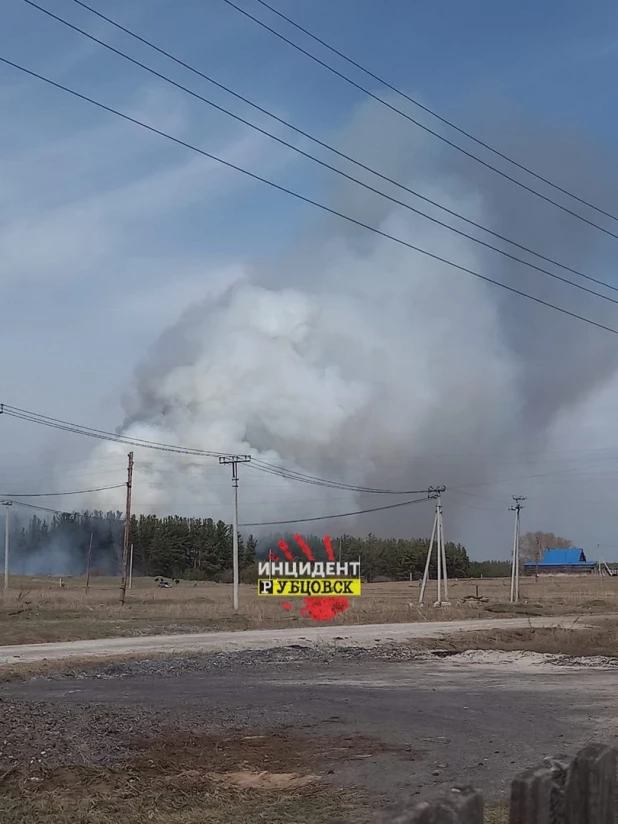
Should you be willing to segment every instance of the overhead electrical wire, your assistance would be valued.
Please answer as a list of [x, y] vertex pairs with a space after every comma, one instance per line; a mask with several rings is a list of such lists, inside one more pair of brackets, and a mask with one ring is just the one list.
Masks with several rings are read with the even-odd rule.
[[[252, 179], [259, 181], [300, 201], [314, 206], [351, 224], [367, 230], [385, 239], [461, 271], [565, 315], [611, 333], [618, 335], [618, 330], [585, 317], [498, 281], [492, 278], [406, 241], [310, 198], [204, 150], [102, 103], [4, 57], [0, 57], [0, 62], [78, 98], [162, 137], [241, 173]], [[180, 451], [170, 447], [167, 451]]]
[[[318, 516], [307, 518], [299, 518], [290, 520], [241, 523], [238, 527], [248, 527], [293, 524], [322, 521], [358, 515], [402, 507], [424, 502], [433, 499], [426, 497], [383, 506], [330, 515]], [[12, 504], [63, 516], [68, 515], [70, 516], [78, 513], [58, 510], [17, 500], [11, 500]], [[98, 516], [89, 514], [90, 519], [103, 520], [109, 520], [104, 516]]]
[[[222, 453], [170, 445], [158, 442], [131, 438], [76, 424], [9, 405], [0, 402], [0, 414], [68, 432], [138, 447], [171, 452], [199, 457], [225, 456], [230, 458], [230, 453]], [[252, 459], [251, 464], [256, 470], [300, 482], [348, 491], [362, 493], [391, 494], [419, 494], [428, 490], [389, 490], [360, 486], [334, 481], [279, 467], [259, 459]]]
[[159, 443], [142, 439], [132, 438], [72, 423], [1, 403], [0, 404], [0, 413], [11, 417], [36, 423], [60, 430], [108, 441], [115, 442], [131, 446], [140, 447], [203, 457], [227, 457], [230, 453], [213, 452], [206, 450], [200, 450]]
[[313, 522], [340, 518], [359, 515], [397, 508], [424, 502], [433, 499], [429, 497], [425, 497], [382, 506], [358, 510], [352, 512], [348, 512], [307, 518], [300, 518], [287, 520], [244, 523], [238, 525], [242, 527], [269, 526]]
[[[417, 107], [472, 141], [540, 181], [586, 206], [613, 220], [618, 222], [618, 217], [555, 183], [465, 130], [454, 123], [376, 74], [325, 41], [268, 3], [264, 0], [255, 0], [260, 4], [315, 41], [345, 61]], [[73, 0], [78, 4], [90, 8], [80, 0]]]
[[7, 498], [23, 498], [52, 497], [60, 497], [92, 493], [116, 489], [126, 487], [126, 483], [112, 485], [94, 488], [61, 492], [33, 493], [0, 493], [0, 497]]
[[[75, 511], [70, 512], [65, 510], [58, 510], [51, 508], [42, 506], [37, 504], [33, 504], [18, 500], [13, 499], [9, 501], [12, 505], [16, 505], [36, 510], [63, 516], [83, 515], [85, 513], [82, 513]], [[106, 517], [105, 515], [99, 516], [88, 512], [87, 517], [92, 520], [100, 520], [104, 521], [113, 520]]]
[[[106, 22], [196, 75], [251, 107], [309, 140], [362, 169], [452, 216], [546, 262], [578, 276], [614, 291], [618, 291], [618, 287], [584, 273], [507, 237], [455, 211], [365, 164], [295, 125], [223, 84], [140, 35], [80, 0], [72, 0], [77, 4]], [[154, 71], [85, 31], [66, 20], [52, 13], [32, 0], [25, 0], [28, 4], [69, 27], [149, 71]], [[220, 110], [280, 142], [279, 138], [218, 106]], [[159, 73], [154, 72], [160, 77], [210, 105], [214, 104]], [[285, 141], [285, 145], [319, 163], [325, 164]], [[435, 220], [421, 211], [417, 212], [429, 220]], [[349, 176], [345, 175], [361, 185], [367, 185]], [[447, 224], [439, 224], [456, 231]], [[488, 246], [496, 251], [495, 247]]]
[[[222, 0], [227, 4], [274, 35], [365, 94], [464, 155], [539, 198], [556, 207], [562, 211], [612, 237], [618, 240], [618, 234], [600, 225], [536, 190], [455, 143], [443, 135], [419, 121], [374, 93], [369, 89], [327, 63], [309, 51], [285, 36], [231, 0]], [[617, 218], [585, 201], [581, 201], [617, 221]]]
[[[582, 285], [498, 247], [461, 229], [455, 227], [365, 182], [319, 158], [218, 104], [102, 40], [62, 17], [50, 11], [32, 0], [22, 0], [27, 4], [99, 45], [189, 95], [321, 166], [375, 194], [425, 219], [498, 254], [582, 291], [617, 305], [618, 300]], [[618, 287], [556, 262], [479, 224], [385, 176], [345, 154], [301, 131], [304, 136], [375, 175], [450, 214], [521, 249], [590, 281], [617, 292]], [[94, 10], [97, 15], [143, 42], [147, 41]], [[262, 111], [296, 131], [300, 131], [289, 123], [257, 106]], [[150, 47], [174, 60], [172, 56], [149, 43]], [[196, 70], [190, 69], [210, 81], [215, 82]], [[226, 87], [221, 87], [231, 94], [236, 94]], [[176, 61], [189, 68], [183, 61]]]
[[320, 486], [325, 486], [332, 487], [335, 482], [338, 489], [361, 493], [384, 494], [420, 494], [427, 491], [426, 489], [420, 490], [396, 490], [368, 487], [336, 482], [277, 466], [253, 457], [251, 463], [247, 465], [247, 469], [253, 467], [268, 474], [283, 477], [288, 479]]

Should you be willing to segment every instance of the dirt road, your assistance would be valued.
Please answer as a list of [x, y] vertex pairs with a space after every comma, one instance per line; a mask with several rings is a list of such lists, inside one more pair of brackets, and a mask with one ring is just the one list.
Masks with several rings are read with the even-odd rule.
[[350, 646], [358, 644], [364, 647], [382, 643], [403, 642], [417, 638], [434, 638], [466, 631], [483, 631], [497, 628], [501, 629], [535, 627], [583, 627], [585, 623], [580, 616], [477, 619], [461, 621], [341, 626], [321, 626], [299, 629], [239, 631], [137, 637], [41, 644], [15, 645], [0, 647], [0, 665], [53, 660], [169, 653], [269, 649], [296, 644], [302, 645], [328, 643]]
[[513, 775], [552, 754], [572, 753], [591, 741], [615, 744], [618, 733], [617, 669], [558, 666], [538, 655], [490, 653], [429, 660], [388, 660], [380, 650], [355, 651], [353, 661], [336, 652], [327, 660], [322, 651], [290, 649], [218, 655], [210, 670], [156, 669], [152, 664], [132, 664], [130, 675], [47, 679], [5, 685], [0, 690], [4, 716], [0, 716], [0, 733], [21, 759], [74, 758], [78, 739], [80, 760], [108, 758], [129, 733], [134, 739], [167, 723], [176, 739], [190, 729], [193, 735], [221, 733], [225, 753], [240, 735], [244, 754], [252, 737], [287, 735], [296, 754], [309, 747], [318, 757], [307, 766], [336, 788], [361, 788], [380, 804], [427, 796], [462, 780], [482, 788], [494, 801], [504, 798]]

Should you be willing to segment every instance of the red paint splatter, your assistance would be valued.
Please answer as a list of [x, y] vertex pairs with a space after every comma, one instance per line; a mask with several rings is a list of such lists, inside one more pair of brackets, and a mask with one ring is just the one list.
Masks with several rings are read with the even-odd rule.
[[311, 550], [304, 540], [299, 534], [294, 534], [294, 539], [305, 555], [309, 562], [314, 562], [315, 560]]
[[328, 561], [335, 562], [335, 557], [330, 537], [325, 535], [323, 539], [325, 547]]
[[289, 548], [288, 544], [284, 540], [279, 540], [278, 545], [283, 553], [286, 560], [290, 562], [294, 562], [294, 557], [292, 553]]
[[305, 608], [301, 610], [301, 615], [305, 616], [308, 615], [312, 620], [319, 621], [326, 621], [332, 619], [338, 614], [348, 609], [349, 603], [347, 597], [330, 597], [308, 597], [304, 599]]
[[[304, 597], [304, 606], [300, 609], [301, 616], [307, 616], [316, 621], [327, 621], [332, 619], [349, 608], [348, 598], [337, 596], [326, 596], [316, 597]], [[293, 538], [309, 562], [316, 562], [311, 550], [300, 534], [295, 534]], [[331, 538], [325, 535], [323, 539], [328, 562], [334, 562], [335, 558]], [[293, 554], [285, 540], [280, 540], [277, 545], [289, 562], [294, 560]], [[279, 557], [271, 551], [268, 557], [270, 561], [280, 561]], [[289, 602], [283, 602], [282, 606], [287, 612], [293, 608]]]

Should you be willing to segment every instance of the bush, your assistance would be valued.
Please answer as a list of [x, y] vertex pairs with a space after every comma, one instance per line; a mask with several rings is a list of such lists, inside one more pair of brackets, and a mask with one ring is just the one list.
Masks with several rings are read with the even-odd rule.
[[241, 582], [247, 584], [256, 584], [258, 579], [258, 569], [257, 564], [253, 564], [240, 571], [240, 576]]
[[214, 576], [214, 581], [218, 583], [229, 584], [233, 583], [233, 570], [224, 570], [224, 571]]

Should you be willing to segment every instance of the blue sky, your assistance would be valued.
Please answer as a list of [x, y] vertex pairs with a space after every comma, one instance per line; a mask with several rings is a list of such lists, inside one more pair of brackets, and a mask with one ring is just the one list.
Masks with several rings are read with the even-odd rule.
[[[113, 428], [120, 419], [119, 399], [134, 368], [163, 329], [237, 267], [274, 258], [320, 217], [309, 208], [0, 64], [0, 284], [3, 308], [0, 341], [4, 355], [0, 369], [1, 401], [72, 420]], [[485, 99], [585, 134], [591, 145], [608, 152], [618, 136], [618, 124], [613, 105], [618, 64], [617, 7], [606, 0], [587, 5], [575, 0], [509, 3], [445, 0], [425, 4], [403, 0], [271, 0], [282, 11], [444, 115], [484, 137], [475, 115]], [[0, 11], [0, 54], [242, 166], [314, 197], [326, 186], [324, 175], [294, 154], [132, 66], [18, 0], [5, 0]], [[129, 0], [101, 3], [90, 0], [109, 15], [227, 85], [327, 141], [345, 129], [364, 96], [273, 37], [220, 0]], [[42, 5], [202, 93], [271, 129], [273, 124], [101, 22], [69, 0], [39, 0]], [[22, 462], [25, 453], [34, 466], [50, 435], [11, 422], [0, 429], [0, 447], [11, 463]], [[302, 38], [253, 0], [238, 0], [239, 4], [278, 29]]]

